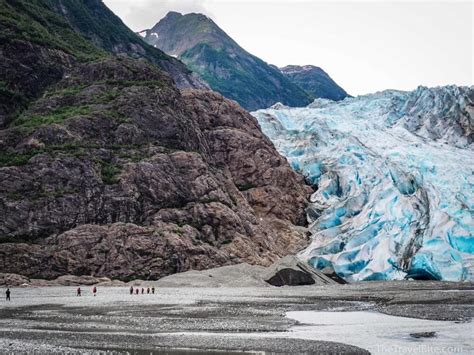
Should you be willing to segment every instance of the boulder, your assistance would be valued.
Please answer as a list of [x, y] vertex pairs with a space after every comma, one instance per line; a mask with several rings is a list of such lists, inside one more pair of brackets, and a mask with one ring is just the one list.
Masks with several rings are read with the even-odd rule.
[[286, 286], [319, 285], [336, 284], [336, 282], [319, 271], [314, 269], [305, 262], [301, 261], [295, 256], [288, 256], [281, 259], [268, 268], [264, 276], [264, 280], [268, 283], [274, 286]]
[[64, 275], [52, 280], [38, 279], [32, 279], [29, 281], [29, 285], [38, 287], [49, 286], [81, 286], [100, 285], [105, 286], [114, 285], [122, 285], [125, 283], [113, 281], [106, 277], [82, 276], [68, 275]]
[[91, 276], [79, 276], [69, 275], [59, 276], [56, 280], [53, 281], [54, 285], [55, 284], [63, 286], [72, 286], [89, 285], [93, 285], [105, 282], [110, 282], [111, 280], [109, 278], [105, 277], [101, 277], [99, 278]]
[[21, 275], [9, 273], [0, 273], [0, 286], [21, 286], [25, 284], [29, 284], [29, 279]]

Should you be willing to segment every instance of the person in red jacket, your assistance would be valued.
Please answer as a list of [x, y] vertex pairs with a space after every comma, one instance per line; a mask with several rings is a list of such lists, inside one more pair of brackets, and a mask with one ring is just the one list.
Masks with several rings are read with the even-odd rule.
[[97, 289], [94, 285], [93, 291], [93, 295], [96, 296], [97, 292]]

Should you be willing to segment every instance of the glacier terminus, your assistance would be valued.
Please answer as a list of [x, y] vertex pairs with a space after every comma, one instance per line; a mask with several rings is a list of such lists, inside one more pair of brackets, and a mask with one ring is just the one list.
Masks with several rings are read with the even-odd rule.
[[311, 245], [299, 255], [318, 269], [331, 268], [347, 281], [377, 280], [426, 279], [457, 281], [474, 280], [474, 224], [473, 219], [474, 195], [474, 87], [447, 86], [434, 88], [421, 87], [411, 92], [389, 90], [336, 102], [319, 98], [305, 108], [291, 108], [277, 104], [268, 109], [253, 112], [264, 132], [296, 171], [301, 172], [315, 188], [307, 212], [312, 238]]

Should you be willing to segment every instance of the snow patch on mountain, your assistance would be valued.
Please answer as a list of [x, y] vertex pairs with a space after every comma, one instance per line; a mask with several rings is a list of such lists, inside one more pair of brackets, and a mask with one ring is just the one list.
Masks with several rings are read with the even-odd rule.
[[337, 274], [349, 281], [411, 278], [449, 280], [474, 280], [474, 155], [473, 138], [474, 116], [474, 88], [450, 86], [437, 88], [420, 87], [413, 92], [386, 91], [336, 102], [319, 99], [305, 108], [290, 108], [279, 106], [253, 112], [264, 132], [287, 159], [295, 170], [301, 172], [318, 189], [311, 197], [307, 213], [313, 238], [312, 245], [300, 254], [318, 269], [333, 268]]

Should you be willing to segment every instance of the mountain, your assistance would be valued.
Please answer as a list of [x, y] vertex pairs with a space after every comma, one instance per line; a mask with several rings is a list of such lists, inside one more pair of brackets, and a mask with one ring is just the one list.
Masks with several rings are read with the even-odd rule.
[[170, 74], [179, 87], [192, 87], [203, 88], [207, 86], [199, 80], [179, 61], [166, 55], [161, 51], [143, 42], [130, 30], [99, 0], [70, 1], [64, 0], [0, 0], [0, 66], [1, 70], [0, 87], [0, 127], [6, 125], [14, 115], [27, 106], [28, 101], [38, 97], [46, 87], [58, 81], [73, 63], [101, 58], [109, 54], [121, 54], [149, 60]]
[[421, 87], [411, 92], [389, 91], [347, 99], [340, 103], [319, 99], [306, 108], [290, 108], [280, 107], [255, 112], [264, 133], [272, 139], [281, 154], [318, 189], [311, 197], [308, 214], [314, 242], [300, 255], [318, 269], [330, 268], [348, 281], [401, 279], [406, 278], [460, 281], [474, 279], [474, 226], [472, 222], [472, 208], [474, 197], [472, 168], [474, 163], [474, 87], [449, 86], [434, 88]]
[[111, 11], [103, 4], [102, 0], [83, 0], [79, 1], [63, 0], [46, 0], [52, 9], [64, 18], [73, 29], [98, 47], [103, 49], [110, 53], [117, 54], [123, 54], [137, 59], [144, 58], [157, 65], [171, 75], [178, 88], [191, 88], [206, 89], [209, 87], [204, 83], [187, 68], [183, 63], [176, 59], [167, 55], [158, 49], [145, 43], [132, 31]]
[[279, 69], [291, 81], [303, 89], [314, 98], [323, 98], [335, 101], [343, 100], [345, 98], [349, 96], [341, 87], [334, 82], [334, 81], [325, 71], [318, 67], [310, 65], [301, 66], [293, 65], [289, 65]]
[[171, 12], [151, 29], [140, 32], [146, 42], [183, 61], [215, 90], [227, 97], [236, 101], [243, 107], [249, 110], [268, 107], [277, 102], [292, 106], [304, 106], [310, 103], [311, 97], [302, 89], [286, 78], [279, 70], [247, 52], [242, 48], [209, 18], [201, 14], [191, 14], [183, 15], [175, 12]]
[[[0, 267], [1, 273], [16, 273], [35, 278], [54, 278], [63, 274], [106, 276], [126, 280], [135, 278], [154, 279], [176, 272], [244, 262], [267, 265], [281, 256], [295, 253], [307, 244], [304, 209], [310, 189], [262, 133], [255, 118], [233, 102], [212, 91], [191, 90], [181, 91], [158, 59], [134, 54], [136, 47], [127, 40], [127, 33], [100, 1], [0, 0], [0, 67], [2, 124], [0, 130]], [[180, 64], [154, 48], [150, 53], [162, 56], [163, 61]], [[107, 33], [118, 31], [108, 39]]]

